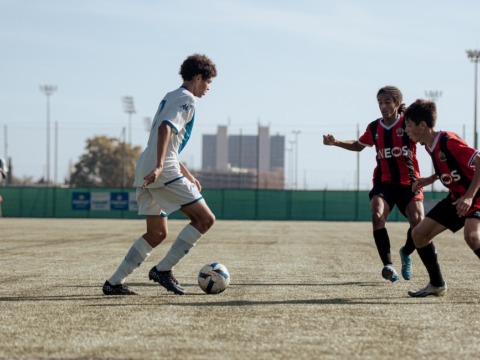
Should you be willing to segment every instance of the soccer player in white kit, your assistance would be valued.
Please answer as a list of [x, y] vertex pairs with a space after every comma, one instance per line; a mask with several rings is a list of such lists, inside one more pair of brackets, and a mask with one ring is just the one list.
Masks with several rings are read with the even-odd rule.
[[188, 57], [181, 66], [180, 71], [183, 81], [181, 87], [165, 95], [159, 106], [153, 122], [147, 146], [137, 161], [135, 183], [137, 200], [139, 208], [138, 215], [146, 215], [147, 231], [131, 247], [119, 267], [103, 286], [103, 294], [108, 295], [139, 295], [136, 291], [124, 284], [126, 278], [148, 258], [152, 250], [166, 238], [168, 232], [167, 215], [179, 209], [190, 219], [190, 223], [179, 233], [171, 248], [160, 262], [149, 271], [149, 278], [175, 294], [181, 295], [185, 294], [185, 290], [173, 276], [172, 269], [193, 247], [214, 223], [215, 217], [200, 193], [201, 185], [178, 159], [179, 154], [187, 143], [192, 131], [195, 115], [195, 97], [203, 97], [209, 89], [210, 84], [217, 73], [215, 64], [205, 55], [195, 54]]

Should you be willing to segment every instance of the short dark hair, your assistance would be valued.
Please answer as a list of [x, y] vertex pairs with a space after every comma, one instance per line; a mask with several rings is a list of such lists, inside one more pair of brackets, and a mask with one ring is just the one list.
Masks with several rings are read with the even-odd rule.
[[421, 99], [418, 99], [408, 107], [404, 115], [407, 119], [413, 122], [417, 125], [424, 121], [429, 128], [435, 127], [437, 116], [437, 112], [435, 103], [433, 101]]
[[214, 63], [206, 56], [201, 54], [194, 54], [189, 56], [182, 64], [180, 68], [179, 74], [181, 75], [183, 80], [188, 81], [192, 80], [196, 75], [201, 75], [203, 79], [208, 79], [216, 77], [217, 73], [216, 67]]
[[377, 99], [380, 94], [385, 93], [391, 96], [394, 101], [400, 104], [399, 106], [398, 113], [400, 114], [404, 113], [406, 108], [405, 104], [402, 103], [403, 99], [403, 96], [401, 92], [397, 87], [393, 86], [385, 86], [381, 88], [380, 88], [378, 92], [377, 93]]

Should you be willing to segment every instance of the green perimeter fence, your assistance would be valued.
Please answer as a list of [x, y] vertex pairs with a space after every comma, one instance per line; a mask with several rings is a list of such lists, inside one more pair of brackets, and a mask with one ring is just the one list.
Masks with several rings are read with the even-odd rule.
[[[319, 221], [371, 221], [368, 191], [343, 191], [321, 190], [314, 191], [300, 190], [256, 190], [208, 189], [201, 192], [217, 219], [232, 220], [296, 220]], [[75, 188], [2, 187], [0, 191], [3, 200], [0, 204], [2, 217], [68, 218], [123, 218], [132, 219], [141, 218], [135, 208], [136, 203], [134, 199], [135, 189]], [[425, 204], [426, 210], [436, 201], [446, 196], [446, 192], [425, 192]], [[388, 219], [391, 221], [406, 221], [396, 207]], [[168, 217], [176, 220], [186, 217], [178, 211]]]

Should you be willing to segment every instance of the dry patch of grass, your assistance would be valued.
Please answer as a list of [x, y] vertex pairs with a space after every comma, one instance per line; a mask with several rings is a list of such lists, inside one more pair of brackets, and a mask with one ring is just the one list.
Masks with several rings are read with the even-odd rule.
[[[391, 284], [380, 277], [381, 265], [372, 237], [371, 225], [367, 223], [218, 221], [212, 229], [175, 269], [175, 274], [189, 293], [185, 296], [174, 296], [148, 280], [147, 272], [168, 250], [175, 236], [186, 223], [179, 220], [171, 221], [169, 238], [154, 251], [148, 261], [126, 281], [142, 294], [136, 297], [104, 297], [100, 287], [116, 268], [130, 246], [144, 231], [144, 222], [135, 220], [4, 219], [0, 220], [0, 358], [18, 358], [181, 359], [329, 359], [432, 358], [465, 359], [475, 358], [480, 350], [479, 261], [464, 243], [461, 234], [444, 233], [436, 242], [441, 264], [450, 291], [445, 298], [414, 299], [407, 296], [407, 290], [424, 286], [429, 279], [418, 257], [414, 254], [414, 279]], [[198, 287], [196, 277], [201, 265], [218, 260], [228, 267], [232, 277], [231, 285], [223, 294], [206, 296]], [[397, 253], [404, 241], [407, 228], [406, 222], [388, 224], [396, 268], [401, 270]]]

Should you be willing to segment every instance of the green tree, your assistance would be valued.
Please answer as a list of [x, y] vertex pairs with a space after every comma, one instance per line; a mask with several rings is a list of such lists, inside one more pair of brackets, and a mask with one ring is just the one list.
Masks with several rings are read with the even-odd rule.
[[116, 138], [111, 138], [104, 136], [97, 136], [86, 140], [85, 152], [81, 157], [78, 163], [75, 164], [75, 170], [71, 176], [69, 184], [73, 187], [131, 187], [134, 181], [135, 163], [140, 154], [141, 150], [138, 146], [132, 147], [128, 144]]

